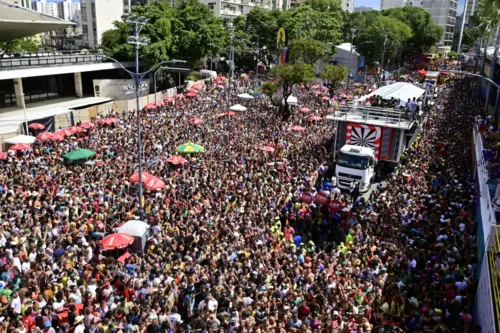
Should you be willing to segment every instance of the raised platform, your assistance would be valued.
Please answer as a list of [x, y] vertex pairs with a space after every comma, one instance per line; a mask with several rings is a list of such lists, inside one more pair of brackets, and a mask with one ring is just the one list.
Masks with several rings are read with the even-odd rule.
[[393, 108], [363, 107], [359, 106], [355, 108], [351, 106], [343, 106], [338, 110], [331, 114], [327, 115], [326, 119], [337, 121], [349, 122], [363, 124], [402, 129], [410, 129], [416, 121], [407, 116], [405, 112]]

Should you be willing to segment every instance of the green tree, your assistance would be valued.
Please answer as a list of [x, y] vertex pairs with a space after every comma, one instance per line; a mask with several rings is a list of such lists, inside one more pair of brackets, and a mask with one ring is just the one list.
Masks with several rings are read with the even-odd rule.
[[283, 91], [283, 97], [285, 104], [282, 111], [282, 115], [285, 120], [290, 117], [290, 110], [289, 108], [288, 99], [292, 92], [293, 85], [311, 81], [314, 79], [314, 66], [300, 62], [296, 62], [298, 63], [292, 64], [280, 65], [273, 68], [272, 73], [278, 76], [280, 84], [282, 85]]
[[272, 96], [278, 91], [278, 87], [272, 82], [268, 81], [263, 83], [261, 88], [263, 93], [268, 96], [269, 96], [271, 100], [272, 102]]
[[[480, 37], [481, 33], [480, 29], [476, 28], [469, 28], [465, 27], [463, 31], [462, 41], [461, 46], [462, 44], [462, 50], [467, 50], [476, 45], [476, 43]], [[455, 29], [451, 48], [452, 50], [456, 50], [458, 48], [458, 44], [460, 36], [460, 29]]]
[[324, 69], [320, 74], [320, 77], [325, 80], [328, 80], [328, 82], [330, 97], [333, 97], [334, 93], [334, 89], [338, 82], [347, 81], [348, 75], [348, 70], [347, 66], [326, 65]]
[[34, 38], [26, 37], [27, 38], [17, 39], [1, 43], [0, 44], [0, 57], [2, 57], [6, 54], [12, 53], [33, 52], [38, 51], [38, 45]]
[[290, 62], [295, 62], [299, 61], [311, 65], [315, 65], [318, 60], [325, 58], [327, 49], [327, 45], [323, 42], [309, 38], [299, 38], [291, 42]]
[[382, 15], [395, 18], [407, 25], [411, 28], [411, 38], [404, 38], [404, 44], [411, 44], [403, 49], [403, 58], [408, 58], [415, 55], [415, 54], [427, 52], [430, 48], [438, 43], [443, 34], [443, 29], [434, 23], [433, 19], [429, 12], [428, 12], [422, 8], [410, 6], [406, 6], [404, 7], [394, 8], [382, 11]]
[[249, 49], [249, 53], [255, 54], [257, 45], [259, 48], [259, 53], [257, 56], [258, 60], [264, 64], [268, 69], [278, 52], [276, 41], [276, 37], [279, 26], [279, 20], [283, 12], [278, 10], [269, 11], [259, 7], [254, 7], [246, 16], [245, 25], [244, 29], [248, 37], [248, 41], [245, 46]]
[[447, 56], [450, 60], [457, 57], [457, 53], [455, 51], [451, 51], [447, 53]]

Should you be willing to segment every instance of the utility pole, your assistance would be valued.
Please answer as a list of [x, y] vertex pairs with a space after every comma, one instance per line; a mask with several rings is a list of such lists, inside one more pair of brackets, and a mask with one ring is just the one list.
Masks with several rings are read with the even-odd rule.
[[350, 74], [352, 62], [352, 56], [354, 45], [353, 47], [353, 42], [356, 30], [357, 29], [353, 28], [351, 30], [351, 40], [350, 51], [349, 60], [348, 77], [348, 86], [350, 82]]
[[460, 31], [458, 45], [457, 50], [457, 54], [459, 60], [460, 58], [461, 49], [462, 43], [463, 33], [465, 25], [466, 16], [468, 3], [468, 0], [465, 0], [463, 13], [463, 17], [461, 25], [461, 29]]
[[[231, 87], [231, 83], [233, 75], [234, 60], [233, 41], [235, 35], [234, 34], [234, 27], [232, 22], [230, 20], [227, 27], [229, 32], [230, 40], [229, 62], [229, 82], [227, 94], [227, 110], [228, 114], [227, 116], [228, 120], [227, 124], [229, 130], [230, 122], [230, 117], [229, 113], [230, 105]], [[228, 141], [229, 143], [229, 139], [228, 137]]]
[[387, 39], [387, 34], [385, 34], [383, 47], [383, 51], [381, 63], [381, 71], [384, 78], [384, 61], [386, 49]]

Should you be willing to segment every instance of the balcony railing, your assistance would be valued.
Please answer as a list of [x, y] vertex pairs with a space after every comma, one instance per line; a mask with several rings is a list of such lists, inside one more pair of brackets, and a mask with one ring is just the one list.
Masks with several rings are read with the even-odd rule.
[[104, 61], [104, 55], [100, 53], [95, 53], [76, 51], [57, 51], [59, 52], [47, 53], [33, 53], [9, 55], [0, 58], [0, 70], [6, 70], [19, 68], [34, 67], [59, 66], [94, 63], [100, 63]]

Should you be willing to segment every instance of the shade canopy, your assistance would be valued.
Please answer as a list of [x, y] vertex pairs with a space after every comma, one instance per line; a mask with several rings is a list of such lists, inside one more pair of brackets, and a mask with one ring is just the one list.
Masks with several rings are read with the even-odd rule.
[[238, 97], [245, 100], [249, 100], [254, 98], [254, 97], [247, 93], [242, 93], [244, 94], [238, 94], [237, 97]]
[[247, 109], [247, 108], [239, 104], [237, 104], [232, 106], [231, 105], [230, 110], [240, 112], [246, 111]]
[[20, 135], [4, 140], [4, 143], [11, 144], [31, 144], [35, 142], [36, 138], [32, 136], [24, 135]]
[[134, 241], [134, 237], [130, 235], [122, 233], [118, 233], [116, 234], [112, 234], [107, 236], [99, 242], [100, 246], [105, 250], [110, 250], [119, 249], [127, 247], [133, 243]]
[[[287, 104], [290, 105], [297, 105], [298, 101], [297, 97], [293, 96], [289, 96], [287, 100]], [[282, 103], [283, 104], [285, 104], [285, 100], [283, 98]]]
[[9, 150], [17, 151], [20, 150], [27, 150], [31, 149], [31, 146], [29, 144], [19, 143], [20, 144], [15, 144], [9, 147]]
[[43, 132], [39, 134], [36, 137], [36, 139], [41, 140], [39, 141], [43, 141], [50, 140], [52, 138], [53, 134], [48, 132]]
[[138, 220], [130, 220], [117, 229], [118, 233], [125, 234], [127, 234], [131, 236], [140, 237], [147, 233], [150, 227], [148, 224], [142, 221]]
[[180, 156], [172, 156], [168, 158], [167, 157], [167, 162], [171, 163], [175, 165], [185, 164], [186, 160]]
[[38, 130], [45, 129], [45, 126], [43, 124], [37, 123], [33, 123], [28, 126], [29, 129], [36, 129]]
[[192, 142], [188, 142], [176, 148], [176, 151], [182, 153], [193, 153], [202, 152], [204, 151], [204, 147], [201, 146]]
[[[142, 172], [142, 182], [145, 182], [155, 177], [151, 174], [146, 172]], [[134, 183], [139, 182], [139, 174], [138, 172], [134, 172], [129, 178], [130, 181]]]
[[375, 90], [371, 93], [360, 98], [359, 100], [362, 101], [375, 95], [380, 97], [385, 100], [390, 100], [391, 98], [398, 99], [405, 101], [409, 99], [418, 98], [422, 96], [426, 91], [410, 83], [404, 82], [398, 82], [393, 84], [387, 85]]
[[95, 155], [97, 153], [94, 151], [86, 149], [79, 148], [63, 155], [64, 158], [69, 160], [72, 161], [86, 159], [91, 157]]

